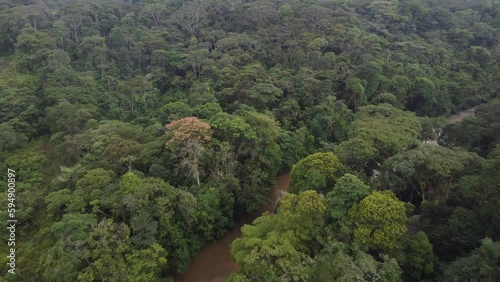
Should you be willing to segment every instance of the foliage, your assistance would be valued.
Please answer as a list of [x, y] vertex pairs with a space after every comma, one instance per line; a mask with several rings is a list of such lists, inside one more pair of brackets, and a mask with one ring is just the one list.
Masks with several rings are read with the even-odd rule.
[[391, 189], [395, 192], [403, 191], [406, 189], [419, 195], [423, 201], [437, 199], [445, 202], [448, 200], [454, 181], [464, 174], [472, 170], [481, 162], [481, 158], [472, 153], [457, 149], [454, 150], [439, 146], [424, 144], [412, 150], [405, 151], [394, 156], [385, 161], [382, 170], [383, 182], [386, 187]]
[[310, 267], [313, 261], [311, 257], [309, 257], [307, 247], [311, 245], [314, 239], [318, 239], [324, 223], [322, 216], [327, 209], [323, 199], [315, 191], [309, 190], [296, 195], [287, 193], [284, 197], [276, 215], [265, 214], [254, 221], [252, 225], [246, 225], [242, 227], [242, 237], [234, 241], [231, 246], [231, 253], [236, 263], [242, 268], [230, 277], [229, 281], [242, 281], [255, 278], [262, 281], [310, 281]]
[[375, 191], [353, 206], [349, 211], [349, 215], [354, 222], [354, 240], [370, 248], [382, 251], [389, 251], [401, 248], [402, 243], [401, 239], [407, 230], [406, 224], [407, 220], [406, 211], [404, 203], [398, 200], [392, 192], [388, 191]]
[[[323, 217], [326, 211], [326, 206], [325, 199], [317, 194], [317, 192], [313, 190], [307, 190], [296, 195], [294, 194], [286, 194], [281, 201], [278, 211], [277, 218], [277, 228], [283, 232], [292, 232], [294, 236], [301, 244], [305, 244], [305, 247], [313, 246], [310, 241], [316, 240], [320, 240], [320, 235], [324, 228], [324, 219]], [[304, 246], [301, 247], [303, 250]], [[297, 245], [298, 247], [302, 245]]]
[[444, 272], [443, 281], [455, 281], [459, 279], [485, 281], [498, 279], [500, 272], [499, 266], [500, 254], [500, 246], [498, 242], [494, 242], [489, 237], [481, 241], [481, 246], [473, 251], [470, 255], [458, 259], [447, 266]]
[[493, 150], [498, 143], [499, 138], [500, 116], [497, 110], [500, 105], [500, 99], [495, 99], [478, 107], [475, 111], [475, 116], [466, 118], [463, 122], [459, 123], [451, 124], [444, 128], [439, 140], [443, 145], [452, 146], [461, 146], [467, 150], [476, 152], [482, 156], [485, 156]]
[[[456, 280], [459, 267], [471, 281], [493, 273], [494, 260], [478, 263], [480, 240], [487, 237], [499, 241], [498, 163], [500, 67], [498, 4], [493, 1], [366, 1], [280, 1], [164, 0], [144, 1], [0, 1], [0, 167], [16, 170], [16, 244], [20, 276], [0, 272], [6, 280], [45, 281], [157, 281], [184, 271], [204, 244], [222, 236], [242, 218], [268, 204], [270, 189], [278, 173], [292, 170], [290, 192], [282, 201], [277, 214], [256, 220], [255, 230], [247, 226], [235, 257], [242, 268], [230, 278], [235, 281], [256, 281], [373, 280]], [[409, 236], [402, 236], [406, 212], [389, 192], [370, 192], [369, 187], [396, 191], [399, 198], [417, 205]], [[490, 101], [476, 108], [476, 116], [444, 127], [445, 116]], [[7, 229], [2, 227], [0, 252], [7, 253]], [[424, 230], [440, 265], [433, 263], [429, 245], [423, 235], [411, 235]], [[436, 140], [444, 147], [419, 146], [420, 141]], [[0, 206], [8, 206], [6, 190], [0, 193]], [[0, 182], [5, 188], [9, 180], [2, 173]], [[381, 202], [391, 204], [385, 213]], [[372, 235], [382, 233], [387, 241]], [[0, 210], [3, 219], [8, 211]]]
[[402, 251], [400, 262], [401, 267], [404, 271], [406, 280], [413, 281], [420, 281], [434, 272], [435, 261], [432, 244], [430, 244], [426, 235], [423, 231], [420, 231], [414, 235], [408, 238]]
[[376, 169], [380, 163], [389, 157], [408, 148], [416, 143], [416, 139], [420, 135], [421, 127], [421, 123], [413, 113], [401, 111], [387, 104], [376, 105], [362, 107], [357, 114], [357, 118], [353, 123], [354, 136], [350, 140], [342, 142], [334, 150], [343, 163], [371, 175], [370, 169]]
[[325, 194], [332, 189], [342, 172], [343, 167], [339, 160], [331, 151], [327, 153], [316, 153], [308, 156], [302, 159], [294, 165], [290, 174], [290, 181], [289, 192], [296, 193], [307, 190], [315, 190], [321, 193]]
[[383, 261], [378, 261], [370, 255], [362, 252], [355, 245], [351, 247], [339, 242], [330, 242], [319, 254], [315, 260], [315, 264], [313, 268], [313, 272], [312, 280], [320, 282], [325, 281], [355, 281], [359, 280], [396, 281], [401, 281], [401, 271], [395, 259], [386, 257], [383, 258]]
[[328, 204], [328, 209], [329, 215], [333, 220], [335, 222], [339, 221], [347, 215], [348, 211], [353, 205], [357, 203], [370, 194], [371, 188], [362, 181], [355, 176], [351, 174], [345, 174], [338, 180], [332, 190], [326, 195], [326, 199]]

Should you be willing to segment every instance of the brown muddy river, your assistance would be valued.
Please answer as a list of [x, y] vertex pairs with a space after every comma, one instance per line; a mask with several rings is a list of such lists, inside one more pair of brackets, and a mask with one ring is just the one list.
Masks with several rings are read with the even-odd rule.
[[238, 265], [233, 262], [230, 253], [230, 245], [233, 240], [241, 236], [241, 232], [240, 228], [245, 224], [249, 224], [257, 217], [264, 212], [273, 212], [275, 205], [286, 192], [289, 182], [289, 173], [285, 173], [278, 176], [276, 180], [276, 184], [271, 189], [269, 198], [272, 200], [267, 204], [261, 207], [260, 212], [243, 219], [237, 226], [220, 238], [205, 245], [205, 247], [201, 250], [190, 264], [187, 271], [183, 274], [178, 275], [174, 277], [174, 282], [223, 282], [230, 274], [238, 269]]
[[[285, 173], [277, 177], [276, 184], [271, 188], [270, 195], [271, 201], [262, 207], [259, 213], [254, 214], [242, 219], [242, 222], [237, 225], [222, 237], [205, 245], [205, 247], [199, 252], [194, 260], [190, 264], [186, 273], [178, 275], [174, 277], [174, 282], [222, 282], [229, 277], [230, 274], [238, 269], [238, 265], [233, 262], [230, 253], [230, 245], [232, 241], [241, 236], [241, 232], [240, 228], [245, 224], [249, 224], [264, 211], [273, 212], [275, 204], [278, 202], [286, 191], [289, 183], [289, 173]], [[474, 116], [475, 107], [447, 117], [447, 123], [453, 123], [458, 122], [468, 116]]]

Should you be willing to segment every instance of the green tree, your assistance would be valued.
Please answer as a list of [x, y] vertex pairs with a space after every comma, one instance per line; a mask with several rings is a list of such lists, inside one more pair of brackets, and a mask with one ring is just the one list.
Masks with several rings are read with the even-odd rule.
[[358, 78], [351, 78], [346, 81], [346, 89], [350, 94], [350, 100], [354, 107], [354, 111], [356, 114], [358, 107], [360, 107], [364, 101], [365, 97], [364, 95], [365, 89], [361, 82], [362, 81]]
[[325, 223], [324, 216], [327, 208], [325, 198], [321, 196], [314, 190], [301, 191], [298, 195], [286, 193], [280, 202], [276, 219], [277, 220], [276, 227], [279, 230], [283, 233], [292, 232], [295, 238], [298, 242], [296, 248], [304, 251], [311, 248], [314, 250], [318, 246], [314, 246], [314, 242], [321, 240], [321, 234], [324, 230]]
[[349, 210], [353, 205], [361, 200], [370, 194], [371, 188], [362, 181], [355, 176], [350, 174], [346, 174], [338, 179], [335, 185], [331, 191], [326, 195], [326, 199], [328, 204], [328, 208], [329, 216], [336, 222], [340, 220], [346, 216]]
[[337, 101], [334, 96], [331, 96], [326, 98], [318, 105], [309, 110], [311, 118], [310, 129], [318, 142], [323, 145], [327, 142], [332, 142], [337, 143], [346, 140], [350, 129], [351, 123], [354, 118], [354, 115], [346, 106], [343, 101]]
[[231, 115], [226, 113], [220, 113], [211, 118], [210, 124], [214, 131], [214, 137], [220, 140], [225, 140], [233, 146], [235, 150], [235, 156], [237, 157], [242, 154], [248, 153], [250, 145], [254, 142], [257, 137], [256, 133], [248, 123], [241, 117], [235, 115]]
[[[314, 191], [305, 191], [298, 195], [286, 194], [282, 200], [276, 215], [265, 214], [255, 220], [252, 225], [245, 225], [242, 229], [242, 237], [234, 241], [231, 246], [231, 252], [234, 260], [242, 268], [230, 277], [230, 281], [246, 281], [251, 278], [260, 281], [310, 281], [310, 274], [309, 269], [313, 261], [307, 254], [312, 251], [316, 253], [319, 245], [317, 241], [324, 228], [324, 221], [323, 216], [326, 210], [325, 200]], [[317, 245], [311, 251], [310, 246]]]
[[403, 269], [405, 277], [408, 281], [420, 281], [434, 272], [434, 267], [435, 259], [432, 245], [429, 241], [425, 233], [420, 230], [418, 233], [406, 240], [404, 248], [402, 250], [399, 261], [402, 269]]
[[342, 142], [335, 148], [335, 152], [343, 163], [361, 171], [365, 171], [368, 175], [372, 175], [374, 169], [378, 168], [379, 164], [389, 157], [416, 144], [421, 131], [421, 122], [413, 113], [400, 110], [393, 107], [387, 104], [381, 104], [376, 106], [371, 105], [360, 108], [356, 119], [353, 123], [353, 138], [347, 141]]
[[370, 248], [381, 251], [387, 251], [396, 250], [402, 247], [402, 238], [407, 230], [406, 224], [407, 220], [405, 204], [397, 199], [391, 191], [375, 191], [355, 205], [349, 211], [349, 217], [354, 221], [354, 240]]
[[122, 176], [121, 182], [123, 189], [126, 194], [135, 193], [140, 190], [141, 182], [142, 182], [141, 178], [132, 172], [128, 172]]
[[94, 190], [102, 190], [114, 180], [115, 174], [111, 171], [107, 171], [103, 169], [99, 168], [99, 169], [90, 170], [81, 178], [80, 178], [76, 184], [77, 189], [83, 189], [87, 194]]
[[395, 259], [384, 256], [382, 261], [377, 260], [370, 255], [362, 252], [356, 245], [351, 246], [338, 242], [329, 242], [315, 258], [311, 281], [325, 282], [330, 281], [388, 281], [402, 281], [401, 276], [401, 271]]
[[443, 132], [440, 136], [439, 143], [448, 146], [459, 146], [463, 147], [467, 150], [476, 152], [483, 157], [487, 156], [495, 147], [499, 143], [500, 137], [500, 115], [496, 109], [500, 106], [500, 99], [494, 99], [489, 102], [477, 107], [475, 111], [475, 117], [471, 117], [465, 118], [462, 122], [454, 124], [450, 124], [443, 129]]
[[[0, 153], [0, 168], [6, 172], [10, 169], [15, 170], [15, 209], [15, 215], [16, 219], [19, 224], [24, 224], [32, 220], [37, 211], [39, 206], [43, 201], [42, 197], [47, 193], [47, 185], [44, 181], [44, 169], [47, 165], [49, 161], [47, 156], [43, 151], [43, 143], [41, 139], [34, 141], [30, 141], [25, 147], [7, 152]], [[8, 190], [5, 189], [1, 192], [4, 199], [0, 198], [0, 204], [7, 206], [12, 200], [9, 201]], [[0, 179], [1, 183], [6, 187], [9, 184], [7, 174], [5, 173]], [[4, 236], [8, 236], [6, 228], [0, 231]], [[7, 208], [3, 212], [3, 216], [7, 217]], [[5, 227], [7, 227], [7, 223], [5, 223]]]
[[396, 192], [402, 191], [401, 189], [406, 189], [416, 193], [421, 197], [423, 201], [428, 200], [428, 195], [431, 191], [434, 196], [429, 199], [438, 199], [446, 203], [448, 199], [453, 185], [456, 179], [471, 170], [481, 162], [481, 158], [472, 153], [457, 149], [449, 149], [444, 147], [431, 145], [420, 145], [419, 147], [398, 154], [390, 158], [384, 163], [382, 175], [386, 186]]
[[28, 139], [26, 135], [23, 133], [16, 132], [12, 126], [8, 123], [1, 123], [0, 126], [0, 131], [2, 132], [2, 136], [0, 138], [0, 152], [9, 150], [21, 147], [23, 147]]
[[333, 153], [329, 152], [327, 153], [316, 153], [306, 157], [301, 160], [294, 165], [291, 172], [290, 177], [291, 178], [288, 190], [291, 193], [299, 193], [299, 192], [312, 189], [324, 194], [331, 190], [342, 173], [343, 167], [337, 157]]
[[263, 114], [252, 111], [242, 111], [237, 114], [242, 117], [246, 124], [250, 126], [251, 130], [247, 134], [255, 135], [244, 149], [244, 153], [239, 155], [238, 160], [241, 164], [237, 168], [236, 174], [241, 185], [241, 189], [238, 190], [235, 197], [237, 209], [243, 209], [247, 212], [256, 211], [268, 200], [269, 187], [273, 184], [275, 177], [279, 171], [282, 158], [282, 152], [278, 143], [281, 132], [279, 125], [270, 114]]
[[312, 259], [305, 254], [296, 250], [292, 245], [287, 237], [271, 231], [269, 225], [273, 219], [268, 215], [264, 215], [254, 221], [254, 226], [245, 225], [242, 229], [243, 237], [234, 241], [231, 246], [231, 252], [234, 260], [241, 268], [228, 279], [230, 281], [310, 281], [309, 267], [312, 263]]
[[494, 281], [500, 277], [500, 243], [492, 241], [489, 237], [481, 241], [482, 242], [481, 246], [465, 257], [460, 258], [447, 266], [444, 271], [443, 277], [443, 281], [457, 281], [461, 280], [474, 281]]
[[55, 45], [55, 40], [51, 36], [44, 32], [36, 30], [34, 27], [29, 26], [22, 29], [20, 33], [17, 37], [15, 46], [17, 55], [19, 55], [17, 65], [21, 71], [37, 71], [44, 66], [48, 57]]
[[283, 131], [279, 139], [279, 145], [283, 153], [282, 156], [282, 163], [281, 167], [288, 168], [292, 167], [296, 163], [301, 159], [311, 153], [313, 147], [314, 137], [304, 126], [292, 132], [288, 131]]
[[72, 198], [71, 191], [68, 189], [63, 189], [51, 193], [47, 195], [44, 199], [47, 205], [46, 208], [48, 212], [52, 214], [56, 218], [62, 215], [62, 214], [66, 208], [66, 206], [70, 203]]
[[73, 104], [66, 102], [62, 102], [50, 107], [46, 109], [47, 115], [46, 122], [50, 127], [52, 133], [74, 134], [80, 132], [83, 128], [84, 124], [90, 119], [94, 117], [96, 113], [95, 107], [87, 105], [83, 105]]
[[142, 14], [147, 18], [151, 19], [155, 27], [158, 27], [164, 20], [169, 13], [168, 8], [160, 3], [151, 3], [153, 4], [148, 4], [143, 7]]
[[272, 84], [268, 83], [260, 83], [253, 85], [248, 96], [250, 102], [249, 104], [253, 106], [257, 109], [262, 111], [268, 109], [269, 107], [277, 102], [283, 91]]
[[167, 262], [165, 250], [159, 244], [155, 243], [156, 244], [152, 244], [150, 248], [138, 250], [134, 250], [131, 254], [127, 254], [125, 258], [127, 265], [128, 273], [128, 277], [127, 281], [137, 282], [156, 281], [160, 281], [159, 277], [163, 269]]
[[207, 20], [208, 15], [206, 10], [207, 8], [207, 3], [199, 1], [192, 1], [194, 2], [189, 2], [183, 5], [182, 8], [177, 11], [172, 15], [171, 19], [173, 22], [191, 35], [194, 36], [198, 35], [202, 26], [204, 25]]
[[87, 261], [90, 257], [90, 253], [86, 245], [86, 239], [88, 235], [97, 224], [97, 220], [93, 215], [85, 214], [65, 214], [61, 221], [54, 223], [50, 229], [51, 236], [54, 236], [55, 243], [48, 251], [48, 255], [46, 261], [42, 264], [46, 267], [43, 273], [43, 278], [52, 281], [61, 282], [70, 280], [77, 281], [78, 274], [85, 266]]
[[165, 105], [160, 108], [161, 115], [160, 117], [160, 121], [167, 123], [169, 123], [173, 121], [192, 116], [193, 109], [190, 107], [185, 103], [181, 101], [176, 101], [178, 102], [173, 102], [165, 104]]
[[89, 265], [81, 271], [78, 277], [78, 281], [92, 281], [96, 280], [109, 281], [121, 280], [122, 281], [152, 281], [156, 280], [162, 266], [166, 264], [165, 253], [164, 249], [158, 244], [153, 244], [150, 249], [136, 250], [131, 249], [129, 237], [130, 230], [126, 224], [116, 224], [111, 220], [103, 219], [92, 232], [90, 232], [87, 238], [88, 245], [90, 252]]
[[[500, 219], [500, 213], [496, 207], [500, 204], [499, 181], [499, 176], [496, 172], [500, 167], [500, 147], [497, 147], [474, 173], [462, 177], [458, 183], [456, 190], [452, 190], [451, 198], [453, 201], [454, 205], [458, 205], [455, 217], [452, 213], [453, 220], [449, 226], [455, 229], [447, 231], [453, 235], [447, 238], [453, 239], [452, 247], [457, 250], [465, 249], [466, 252], [472, 247], [476, 247], [479, 239], [486, 237], [490, 237], [495, 240], [500, 237], [500, 229], [498, 225], [494, 223]], [[466, 227], [471, 225], [471, 230]], [[461, 250], [459, 254], [464, 253]], [[459, 220], [461, 216], [463, 220]]]

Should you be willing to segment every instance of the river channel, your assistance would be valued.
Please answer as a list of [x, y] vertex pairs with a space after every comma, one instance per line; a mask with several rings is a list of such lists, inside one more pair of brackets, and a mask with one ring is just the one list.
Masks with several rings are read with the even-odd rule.
[[222, 237], [205, 245], [203, 249], [199, 252], [193, 261], [189, 264], [188, 269], [184, 274], [177, 275], [174, 279], [175, 282], [223, 282], [230, 274], [238, 269], [238, 265], [233, 262], [230, 253], [230, 245], [233, 240], [241, 236], [241, 232], [240, 228], [245, 224], [249, 224], [261, 214], [267, 211], [272, 213], [276, 204], [286, 192], [289, 182], [289, 173], [285, 173], [278, 176], [276, 180], [276, 184], [271, 188], [270, 197], [271, 201], [263, 206], [259, 212], [242, 219], [236, 226]]
[[[232, 241], [241, 236], [241, 232], [240, 228], [245, 224], [250, 224], [256, 217], [267, 211], [272, 213], [276, 204], [286, 192], [289, 182], [289, 172], [278, 176], [276, 180], [276, 184], [271, 188], [270, 195], [271, 200], [268, 204], [264, 205], [258, 213], [245, 217], [231, 230], [222, 237], [205, 245], [205, 247], [201, 250], [190, 264], [187, 271], [183, 274], [177, 275], [174, 279], [175, 282], [223, 282], [230, 274], [238, 269], [238, 265], [233, 262], [230, 253], [230, 245]], [[475, 107], [470, 109], [448, 116], [447, 123], [456, 123], [468, 116], [474, 116], [475, 111]], [[434, 140], [429, 142], [430, 143], [438, 143]]]

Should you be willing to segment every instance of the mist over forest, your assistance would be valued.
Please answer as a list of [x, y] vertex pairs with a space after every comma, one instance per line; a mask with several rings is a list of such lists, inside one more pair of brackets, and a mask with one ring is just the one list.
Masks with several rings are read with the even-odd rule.
[[284, 282], [381, 281], [500, 282], [500, 2], [496, 0], [205, 0], [0, 0], [0, 281], [66, 281]]

